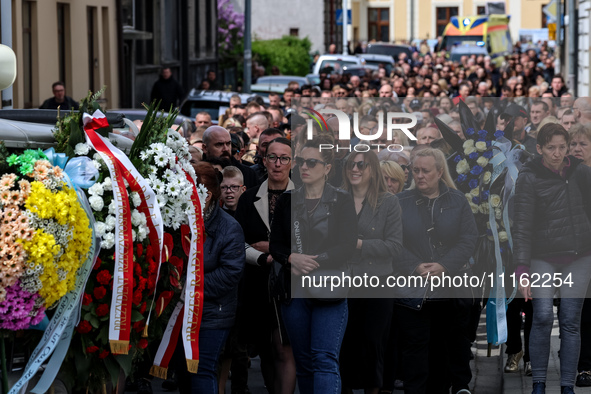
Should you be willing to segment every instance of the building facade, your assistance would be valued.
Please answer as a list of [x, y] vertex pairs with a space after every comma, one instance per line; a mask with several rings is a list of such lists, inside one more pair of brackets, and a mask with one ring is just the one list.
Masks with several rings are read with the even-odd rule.
[[[487, 0], [350, 0], [353, 17], [353, 22], [350, 32], [354, 41], [368, 41], [373, 40], [399, 43], [419, 39], [434, 39], [441, 34], [452, 16], [468, 16], [485, 14]], [[537, 29], [545, 27], [546, 19], [541, 9], [551, 0], [505, 0], [505, 12], [511, 16], [510, 28], [514, 42], [519, 39], [519, 29]]]
[[217, 70], [217, 0], [121, 0], [122, 38], [122, 61], [121, 106], [138, 108], [143, 103], [149, 103], [152, 85], [158, 80], [161, 67], [170, 67], [174, 76], [182, 85], [186, 93], [200, 84], [209, 69]]
[[12, 37], [13, 49], [17, 58], [17, 77], [13, 87], [13, 108], [38, 108], [44, 100], [53, 96], [51, 85], [57, 81], [63, 81], [66, 86], [66, 94], [77, 100], [86, 96], [89, 90], [96, 91], [105, 86], [107, 87], [103, 96], [105, 105], [111, 107], [119, 105], [119, 89], [117, 39], [117, 23], [116, 0], [12, 0]]

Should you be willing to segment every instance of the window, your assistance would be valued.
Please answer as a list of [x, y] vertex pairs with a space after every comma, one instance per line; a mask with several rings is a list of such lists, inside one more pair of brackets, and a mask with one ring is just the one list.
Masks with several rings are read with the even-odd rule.
[[541, 6], [542, 11], [541, 13], [542, 19], [541, 24], [541, 28], [547, 28], [547, 17], [545, 13], [543, 11], [547, 4], [545, 4]]
[[458, 7], [436, 7], [436, 14], [437, 18], [436, 23], [436, 28], [437, 36], [441, 36], [445, 28], [450, 21], [452, 16], [458, 16]]
[[369, 31], [368, 37], [370, 41], [374, 39], [378, 41], [389, 42], [389, 8], [369, 8], [368, 13], [368, 27]]
[[168, 0], [164, 9], [164, 20], [162, 46], [163, 44], [162, 51], [164, 62], [169, 62], [179, 60], [180, 47], [179, 42], [180, 33], [179, 30], [180, 22], [178, 13], [179, 11], [179, 7], [178, 0]]
[[58, 60], [59, 76], [59, 80], [66, 83], [66, 37], [67, 33], [66, 30], [69, 25], [69, 4], [57, 3], [57, 17], [58, 35], [57, 39], [58, 47]]
[[23, 28], [22, 32], [23, 36], [23, 73], [24, 101], [24, 108], [32, 108], [33, 104], [33, 58], [32, 54], [33, 40], [33, 30], [32, 21], [35, 4], [30, 1], [23, 1], [22, 8], [22, 24]]
[[[138, 0], [134, 2], [134, 10], [135, 14], [134, 21], [136, 30], [150, 32], [154, 32], [154, 24], [153, 17], [154, 13], [152, 0]], [[154, 39], [147, 39], [145, 40], [137, 40], [136, 45], [136, 64], [139, 65], [155, 64], [154, 59]]]
[[477, 15], [486, 15], [486, 7], [484, 6], [477, 6]]
[[135, 0], [121, 0], [121, 8], [122, 22], [123, 26], [128, 26], [135, 27]]
[[299, 29], [297, 28], [290, 28], [290, 36], [293, 36], [298, 37], [299, 35]]
[[99, 52], [95, 46], [97, 41], [96, 26], [97, 12], [96, 7], [87, 7], [87, 29], [88, 51], [88, 65], [89, 85], [88, 89], [93, 92], [98, 90], [94, 80], [98, 77], [98, 61], [97, 57]]

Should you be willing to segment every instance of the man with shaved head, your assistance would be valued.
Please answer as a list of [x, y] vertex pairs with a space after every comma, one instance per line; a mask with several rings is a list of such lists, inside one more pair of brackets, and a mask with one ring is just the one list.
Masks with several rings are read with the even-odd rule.
[[263, 131], [269, 128], [269, 123], [267, 118], [261, 113], [255, 113], [248, 117], [246, 121], [247, 132], [250, 138], [258, 138]]
[[442, 138], [440, 131], [436, 128], [432, 127], [425, 127], [418, 130], [416, 134], [417, 140], [417, 145], [425, 144], [429, 144], [433, 141]]
[[220, 159], [228, 165], [232, 165], [240, 169], [244, 178], [244, 185], [248, 188], [256, 186], [259, 184], [258, 178], [255, 172], [250, 168], [234, 158], [232, 154], [231, 134], [224, 128], [219, 126], [211, 126], [204, 131], [203, 138], [203, 145], [204, 159], [216, 158]]

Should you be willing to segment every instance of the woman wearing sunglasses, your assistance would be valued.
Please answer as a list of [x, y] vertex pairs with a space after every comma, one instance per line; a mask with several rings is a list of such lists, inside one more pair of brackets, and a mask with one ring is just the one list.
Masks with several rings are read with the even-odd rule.
[[[357, 248], [351, 258], [352, 275], [364, 277], [364, 275], [380, 277], [380, 283], [386, 283], [387, 276], [392, 273], [392, 261], [402, 247], [402, 234], [401, 211], [397, 197], [388, 192], [376, 153], [371, 151], [350, 154], [345, 164], [344, 173], [344, 188], [353, 196], [357, 218]], [[368, 289], [353, 289], [348, 293], [349, 317], [341, 354], [341, 369], [346, 393], [352, 393], [352, 389], [364, 389], [366, 394], [377, 394], [383, 384], [384, 354], [388, 340], [390, 324], [393, 311], [394, 299], [375, 291], [372, 296], [381, 298], [361, 298]]]
[[[425, 278], [460, 275], [460, 271], [468, 262], [475, 249], [477, 237], [477, 229], [474, 217], [465, 195], [457, 190], [450, 175], [444, 155], [440, 150], [425, 147], [413, 150], [411, 161], [414, 183], [410, 190], [397, 194], [402, 211], [403, 247], [399, 255], [394, 261], [397, 276]], [[450, 298], [457, 295], [449, 291], [436, 290], [427, 294], [427, 287], [410, 285], [406, 287], [397, 287], [398, 296], [396, 300], [395, 317], [399, 323], [401, 350], [404, 363], [402, 367], [405, 393], [448, 393], [451, 387], [454, 394], [469, 393], [468, 386], [471, 381], [469, 328], [469, 311], [471, 307]]]
[[274, 259], [281, 264], [291, 266], [292, 299], [282, 305], [283, 320], [291, 343], [296, 364], [296, 374], [301, 394], [326, 393], [340, 393], [339, 353], [348, 318], [347, 302], [343, 295], [330, 294], [330, 288], [321, 290], [322, 296], [314, 296], [310, 288], [301, 285], [305, 278], [315, 273], [342, 272], [346, 270], [347, 260], [354, 252], [357, 239], [357, 222], [352, 197], [347, 193], [330, 185], [327, 180], [331, 170], [334, 154], [332, 150], [319, 151], [320, 144], [334, 144], [331, 136], [320, 135], [305, 144], [295, 160], [300, 172], [303, 186], [292, 192], [284, 193], [279, 199], [271, 230], [270, 251]]

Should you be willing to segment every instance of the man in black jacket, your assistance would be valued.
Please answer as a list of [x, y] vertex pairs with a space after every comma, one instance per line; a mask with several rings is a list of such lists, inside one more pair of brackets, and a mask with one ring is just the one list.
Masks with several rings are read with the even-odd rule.
[[172, 75], [172, 70], [167, 67], [162, 69], [159, 80], [154, 83], [151, 93], [151, 101], [156, 100], [162, 100], [160, 108], [166, 111], [168, 111], [171, 107], [176, 108], [180, 103], [185, 95], [181, 86]]
[[57, 81], [52, 86], [52, 91], [55, 96], [44, 101], [40, 108], [41, 109], [57, 109], [58, 107], [62, 110], [79, 110], [79, 104], [74, 100], [70, 97], [65, 95], [65, 86], [63, 82]]
[[203, 138], [203, 151], [206, 158], [219, 158], [231, 165], [235, 166], [242, 172], [244, 179], [244, 184], [248, 189], [255, 186], [259, 185], [259, 182], [256, 173], [249, 167], [241, 163], [232, 156], [231, 151], [231, 138], [230, 134], [225, 128], [218, 126], [211, 126], [204, 131]]

